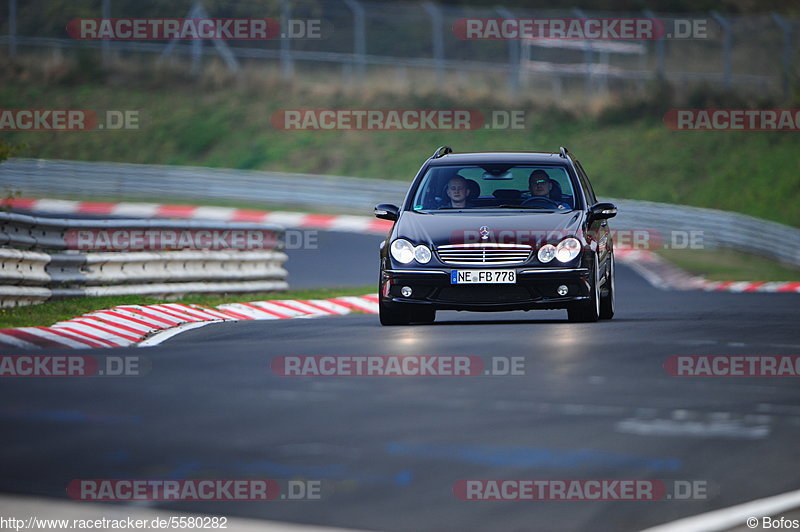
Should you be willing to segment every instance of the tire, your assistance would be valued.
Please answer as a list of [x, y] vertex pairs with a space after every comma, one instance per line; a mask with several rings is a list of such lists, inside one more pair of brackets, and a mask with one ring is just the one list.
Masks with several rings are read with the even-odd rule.
[[589, 300], [582, 301], [567, 309], [568, 313], [568, 320], [571, 322], [594, 322], [598, 321], [600, 313], [599, 275], [598, 271], [600, 267], [596, 259], [593, 269], [593, 279], [591, 283], [591, 295]]
[[404, 309], [390, 308], [381, 301], [379, 301], [379, 317], [381, 325], [385, 326], [408, 325], [411, 321], [409, 313]]
[[613, 250], [609, 256], [608, 277], [605, 285], [607, 288], [607, 294], [604, 296], [601, 295], [600, 302], [600, 307], [599, 318], [604, 320], [613, 318], [615, 311], [615, 266]]

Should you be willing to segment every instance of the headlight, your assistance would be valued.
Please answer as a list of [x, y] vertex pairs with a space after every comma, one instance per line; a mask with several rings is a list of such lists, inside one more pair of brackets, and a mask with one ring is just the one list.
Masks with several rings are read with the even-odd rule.
[[423, 245], [419, 245], [414, 248], [414, 258], [421, 264], [428, 263], [431, 259], [431, 251], [427, 246]]
[[571, 237], [563, 240], [556, 246], [556, 257], [560, 262], [565, 263], [575, 259], [579, 254], [582, 248], [580, 241], [575, 238]]
[[403, 264], [407, 264], [414, 260], [415, 253], [413, 245], [405, 239], [397, 239], [392, 242], [390, 249], [392, 257], [399, 262]]
[[556, 247], [551, 244], [544, 244], [539, 250], [537, 255], [538, 259], [541, 263], [547, 263], [551, 261], [556, 255]]

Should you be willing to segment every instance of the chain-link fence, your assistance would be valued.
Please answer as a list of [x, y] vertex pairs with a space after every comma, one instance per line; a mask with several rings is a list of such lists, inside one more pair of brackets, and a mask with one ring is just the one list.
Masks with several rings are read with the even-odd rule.
[[[0, 43], [10, 56], [50, 48], [63, 52], [87, 50], [99, 52], [105, 61], [127, 61], [144, 54], [161, 60], [188, 61], [197, 74], [217, 58], [234, 71], [271, 64], [284, 79], [311, 73], [349, 84], [367, 84], [378, 80], [396, 85], [450, 86], [511, 92], [534, 91], [560, 99], [566, 90], [578, 90], [584, 95], [643, 88], [647, 82], [661, 77], [680, 87], [707, 84], [764, 94], [787, 96], [797, 73], [800, 21], [773, 14], [732, 16], [715, 13], [671, 14], [645, 12], [609, 13], [568, 10], [536, 10], [447, 6], [431, 3], [383, 2], [356, 0], [7, 0], [8, 7], [0, 15]], [[82, 18], [207, 18], [270, 18], [280, 25], [280, 33], [266, 40], [84, 40], [72, 38], [66, 29], [70, 20]], [[634, 20], [647, 18], [655, 21], [666, 30], [653, 38], [637, 40], [581, 39], [466, 39], [455, 30], [463, 20], [512, 19], [587, 19]]]

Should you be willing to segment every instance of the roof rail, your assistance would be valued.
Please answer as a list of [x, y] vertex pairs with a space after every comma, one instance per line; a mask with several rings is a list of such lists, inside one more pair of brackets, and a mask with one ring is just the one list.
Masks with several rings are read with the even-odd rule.
[[567, 158], [567, 154], [569, 153], [566, 147], [562, 146], [560, 148], [560, 157], [563, 158]]
[[431, 159], [436, 159], [453, 152], [452, 148], [448, 146], [442, 146], [436, 149], [436, 150], [431, 157]]

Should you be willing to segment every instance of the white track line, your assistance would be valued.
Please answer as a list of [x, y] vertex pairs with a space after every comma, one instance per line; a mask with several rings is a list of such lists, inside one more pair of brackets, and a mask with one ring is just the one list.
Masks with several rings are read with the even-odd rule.
[[641, 532], [702, 532], [721, 531], [736, 527], [745, 527], [748, 518], [754, 517], [759, 520], [759, 530], [761, 523], [761, 518], [794, 509], [800, 506], [800, 490], [756, 500], [726, 508], [675, 521], [647, 529]]
[[156, 346], [173, 337], [184, 332], [216, 323], [222, 323], [224, 320], [214, 320], [216, 321], [196, 322], [190, 322], [158, 332], [136, 345], [139, 347], [145, 347]]

